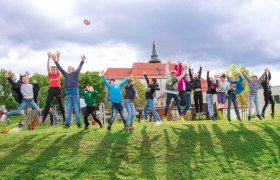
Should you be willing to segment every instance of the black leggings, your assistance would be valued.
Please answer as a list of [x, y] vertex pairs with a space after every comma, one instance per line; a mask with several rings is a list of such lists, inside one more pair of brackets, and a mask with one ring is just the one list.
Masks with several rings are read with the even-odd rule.
[[[195, 107], [196, 113], [203, 112], [203, 96], [202, 91], [195, 91], [194, 93], [194, 97]], [[200, 107], [200, 112], [199, 110]]]
[[90, 126], [89, 125], [89, 123], [88, 118], [90, 114], [91, 114], [93, 118], [100, 126], [101, 127], [102, 127], [102, 123], [100, 121], [96, 116], [95, 110], [95, 106], [86, 106], [84, 113], [84, 122], [86, 127]]
[[63, 117], [63, 122], [67, 121], [65, 119], [65, 112], [64, 107], [62, 101], [61, 89], [58, 87], [50, 87], [48, 91], [48, 94], [45, 107], [44, 111], [43, 122], [44, 122], [47, 117], [48, 114], [50, 109], [50, 106], [54, 98], [55, 96], [58, 102], [60, 111]]
[[264, 114], [267, 106], [268, 106], [268, 102], [272, 103], [271, 104], [271, 110], [274, 115], [274, 109], [275, 105], [272, 95], [265, 95], [264, 98], [265, 102], [264, 106], [262, 110], [263, 115]]

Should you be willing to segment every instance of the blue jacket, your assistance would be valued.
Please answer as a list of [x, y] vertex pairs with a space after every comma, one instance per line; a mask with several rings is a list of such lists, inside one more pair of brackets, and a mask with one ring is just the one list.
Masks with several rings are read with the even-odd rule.
[[[236, 94], [240, 94], [244, 89], [243, 84], [242, 86], [243, 79], [241, 75], [240, 74], [239, 78], [240, 79], [235, 81], [236, 85], [236, 89], [235, 92]], [[228, 77], [227, 79], [230, 84], [231, 84], [230, 78]]]
[[107, 88], [108, 88], [109, 94], [109, 98], [111, 103], [121, 103], [122, 101], [122, 87], [128, 80], [128, 78], [125, 78], [119, 85], [117, 84], [113, 85], [115, 86], [110, 85], [106, 79], [106, 77], [104, 76], [102, 76], [103, 81]]

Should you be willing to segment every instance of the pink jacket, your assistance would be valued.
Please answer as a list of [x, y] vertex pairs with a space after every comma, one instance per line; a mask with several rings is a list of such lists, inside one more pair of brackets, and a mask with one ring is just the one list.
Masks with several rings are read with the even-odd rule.
[[[186, 78], [185, 77], [181, 79], [178, 84], [178, 91], [181, 91], [186, 89], [186, 83], [188, 82]], [[174, 70], [178, 71], [177, 72], [177, 76], [176, 74], [177, 77], [181, 75], [183, 72], [183, 68], [181, 64], [179, 65], [175, 65]]]

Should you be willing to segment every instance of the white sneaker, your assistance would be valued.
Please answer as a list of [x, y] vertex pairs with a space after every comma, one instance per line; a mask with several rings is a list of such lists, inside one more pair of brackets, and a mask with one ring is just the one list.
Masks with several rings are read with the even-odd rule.
[[145, 119], [144, 119], [140, 122], [144, 122], [142, 123], [147, 122], [149, 121]]
[[158, 126], [163, 123], [160, 121], [158, 121], [154, 124], [157, 126]]

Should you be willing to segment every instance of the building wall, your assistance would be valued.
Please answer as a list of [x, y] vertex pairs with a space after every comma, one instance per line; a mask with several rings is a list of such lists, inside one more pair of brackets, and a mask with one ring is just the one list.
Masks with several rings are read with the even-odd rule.
[[[280, 95], [280, 86], [273, 86], [272, 89], [272, 96], [274, 97], [275, 105], [276, 108], [280, 106], [279, 101], [278, 102]], [[263, 93], [263, 89], [260, 89], [258, 93], [259, 99], [260, 109], [261, 111], [265, 103]], [[269, 104], [266, 110], [266, 112], [267, 114], [271, 112], [270, 109], [271, 109], [271, 105]], [[278, 100], [277, 98], [278, 96]]]

